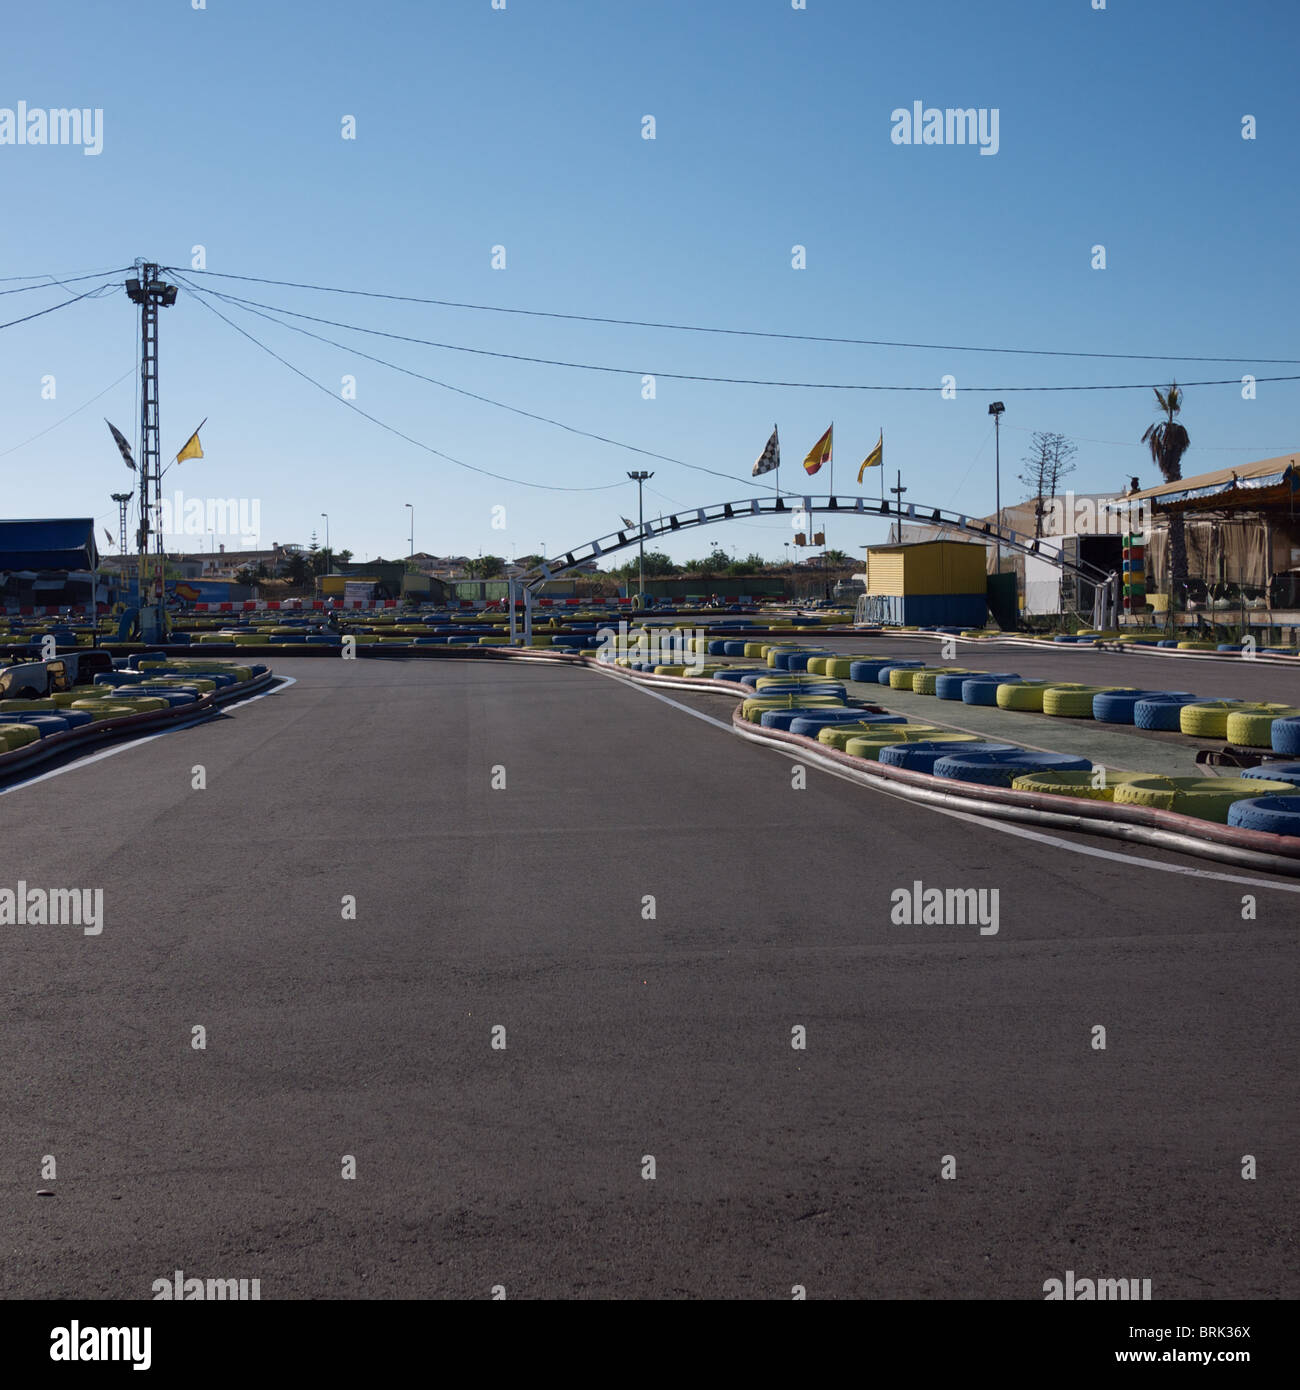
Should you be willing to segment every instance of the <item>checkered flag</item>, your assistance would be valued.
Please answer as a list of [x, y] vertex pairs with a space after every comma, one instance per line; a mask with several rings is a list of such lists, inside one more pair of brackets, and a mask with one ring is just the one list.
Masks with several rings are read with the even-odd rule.
[[780, 449], [777, 428], [775, 427], [762, 454], [756, 462], [752, 472], [752, 476], [757, 476], [780, 467]]
[[132, 457], [129, 443], [117, 428], [105, 419], [105, 420], [121, 453], [123, 460], [128, 467], [135, 471], [136, 465]]

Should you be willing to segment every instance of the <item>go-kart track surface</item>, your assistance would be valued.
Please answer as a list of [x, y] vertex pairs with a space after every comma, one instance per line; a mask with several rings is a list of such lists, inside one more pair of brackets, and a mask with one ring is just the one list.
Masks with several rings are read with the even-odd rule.
[[[531, 661], [274, 659], [275, 672], [297, 683], [211, 719], [4, 791], [5, 883], [102, 886], [104, 927], [2, 926], [8, 1005], [0, 1026], [5, 1296], [141, 1298], [174, 1274], [261, 1279], [261, 1298], [508, 1297], [787, 1297], [797, 1283], [812, 1297], [1042, 1298], [1045, 1279], [1081, 1275], [1150, 1278], [1153, 1298], [1295, 1298], [1297, 882], [1109, 841], [947, 815], [811, 768], [795, 790], [791, 756], [735, 738], [727, 696], [642, 689], [602, 672]], [[1294, 701], [1300, 674], [1137, 656], [958, 647], [957, 665]], [[997, 927], [892, 924], [891, 894], [924, 887], [998, 889]], [[939, 662], [938, 644], [862, 636], [833, 644]], [[57, 1181], [37, 1179], [43, 1154], [57, 1156]]]

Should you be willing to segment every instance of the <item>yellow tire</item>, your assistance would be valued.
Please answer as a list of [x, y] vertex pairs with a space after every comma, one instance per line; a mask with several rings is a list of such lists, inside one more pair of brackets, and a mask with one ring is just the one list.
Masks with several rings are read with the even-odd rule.
[[1213, 651], [1217, 650], [1217, 643], [1191, 640], [1178, 641], [1177, 650]]
[[849, 679], [853, 658], [825, 658], [825, 674], [830, 677], [840, 679]]
[[94, 722], [127, 717], [141, 713], [141, 711], [126, 705], [107, 701], [90, 699], [76, 703], [70, 708], [86, 710], [92, 714]]
[[891, 689], [900, 690], [912, 690], [914, 686], [914, 680], [919, 668], [901, 667], [896, 667], [889, 671], [889, 685]]
[[[1144, 778], [1147, 774], [1106, 769], [1095, 767], [1092, 772], [1067, 772], [1061, 771], [1030, 774], [1015, 778], [1010, 785], [1016, 790], [1069, 796], [1086, 799], [1114, 801], [1116, 787]], [[1103, 786], [1093, 785], [1098, 774], [1105, 773]]]
[[[849, 739], [856, 737], [868, 737], [885, 726], [864, 721], [860, 723], [848, 723], [824, 727], [818, 731], [817, 737], [820, 742], [843, 751]], [[905, 729], [913, 726], [904, 724], [887, 726], [896, 729]]]
[[1209, 778], [1145, 776], [1115, 787], [1114, 804], [1132, 804], [1167, 810], [1226, 825], [1228, 809], [1235, 801], [1275, 794], [1295, 794], [1293, 784], [1245, 778]]
[[807, 663], [807, 673], [811, 675], [827, 675], [826, 667], [830, 658], [823, 656], [810, 657]]
[[52, 698], [41, 698], [39, 699], [8, 699], [0, 700], [0, 712], [5, 713], [31, 711], [57, 712], [59, 707]]
[[744, 657], [751, 659], [765, 659], [767, 644], [755, 641], [756, 642], [746, 642], [744, 646]]
[[1047, 681], [1021, 681], [999, 684], [996, 693], [996, 704], [1000, 709], [1029, 712], [1042, 712], [1045, 691], [1049, 688]]
[[1185, 705], [1180, 712], [1180, 730], [1185, 735], [1198, 738], [1226, 739], [1228, 716], [1235, 713], [1257, 713], [1266, 712], [1266, 707], [1256, 703], [1235, 701], [1216, 701]]
[[974, 742], [982, 741], [978, 736], [920, 725], [876, 726], [873, 732], [848, 739], [844, 749], [849, 755], [875, 761], [879, 761], [879, 753], [882, 748], [899, 744], [929, 741], [949, 743]]
[[1272, 748], [1272, 723], [1276, 718], [1300, 716], [1300, 709], [1280, 704], [1262, 706], [1260, 712], [1236, 712], [1228, 715], [1226, 723], [1226, 738], [1228, 743], [1240, 746]]
[[2, 723], [0, 727], [0, 751], [7, 752], [34, 742], [40, 737], [39, 729], [33, 725], [18, 723]]
[[938, 677], [949, 674], [965, 674], [965, 668], [928, 668], [916, 671], [911, 688], [915, 694], [935, 696]]
[[1093, 718], [1092, 701], [1096, 694], [1109, 692], [1120, 688], [1068, 684], [1048, 687], [1043, 693], [1042, 712], [1047, 715], [1062, 717]]

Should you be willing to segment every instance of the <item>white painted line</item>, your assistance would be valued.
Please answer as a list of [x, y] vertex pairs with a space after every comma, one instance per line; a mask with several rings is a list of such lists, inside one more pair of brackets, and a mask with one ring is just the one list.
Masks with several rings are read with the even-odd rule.
[[[1130, 866], [1142, 867], [1164, 872], [1267, 889], [1300, 893], [1300, 884], [1280, 883], [1205, 869], [1166, 863], [1083, 844], [995, 819], [914, 801], [904, 795], [881, 788], [867, 788], [906, 801], [917, 807], [968, 822], [979, 827], [1023, 838], [1088, 857], [1095, 857]], [[634, 682], [623, 682], [650, 696], [733, 734], [732, 724], [693, 709], [659, 692], [648, 689]], [[838, 770], [814, 762], [810, 764], [817, 770], [863, 790], [862, 783]], [[773, 744], [770, 749], [795, 761], [811, 761], [801, 751], [784, 745]]]
[[[97, 762], [146, 745], [160, 738], [194, 727], [193, 723], [186, 723], [177, 726], [141, 736], [82, 756], [62, 766], [4, 786], [0, 786], [0, 796], [5, 795], [82, 768]], [[207, 713], [211, 716], [277, 693], [283, 688], [296, 683], [294, 678], [283, 677], [279, 685], [255, 695], [215, 708]]]

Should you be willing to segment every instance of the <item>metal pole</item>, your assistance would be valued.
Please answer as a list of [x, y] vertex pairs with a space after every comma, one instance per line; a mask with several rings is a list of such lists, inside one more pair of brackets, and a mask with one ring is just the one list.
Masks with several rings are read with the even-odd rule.
[[996, 523], [998, 530], [997, 555], [997, 572], [1000, 576], [1002, 570], [1002, 519], [1000, 499], [1000, 418], [1005, 409], [1004, 403], [996, 401], [989, 405], [988, 412], [995, 419], [995, 491]]
[[630, 479], [636, 481], [638, 485], [638, 524], [640, 533], [639, 540], [639, 593], [641, 600], [641, 606], [644, 607], [644, 539], [643, 482], [654, 476], [653, 472], [643, 471], [634, 471], [627, 474]]

